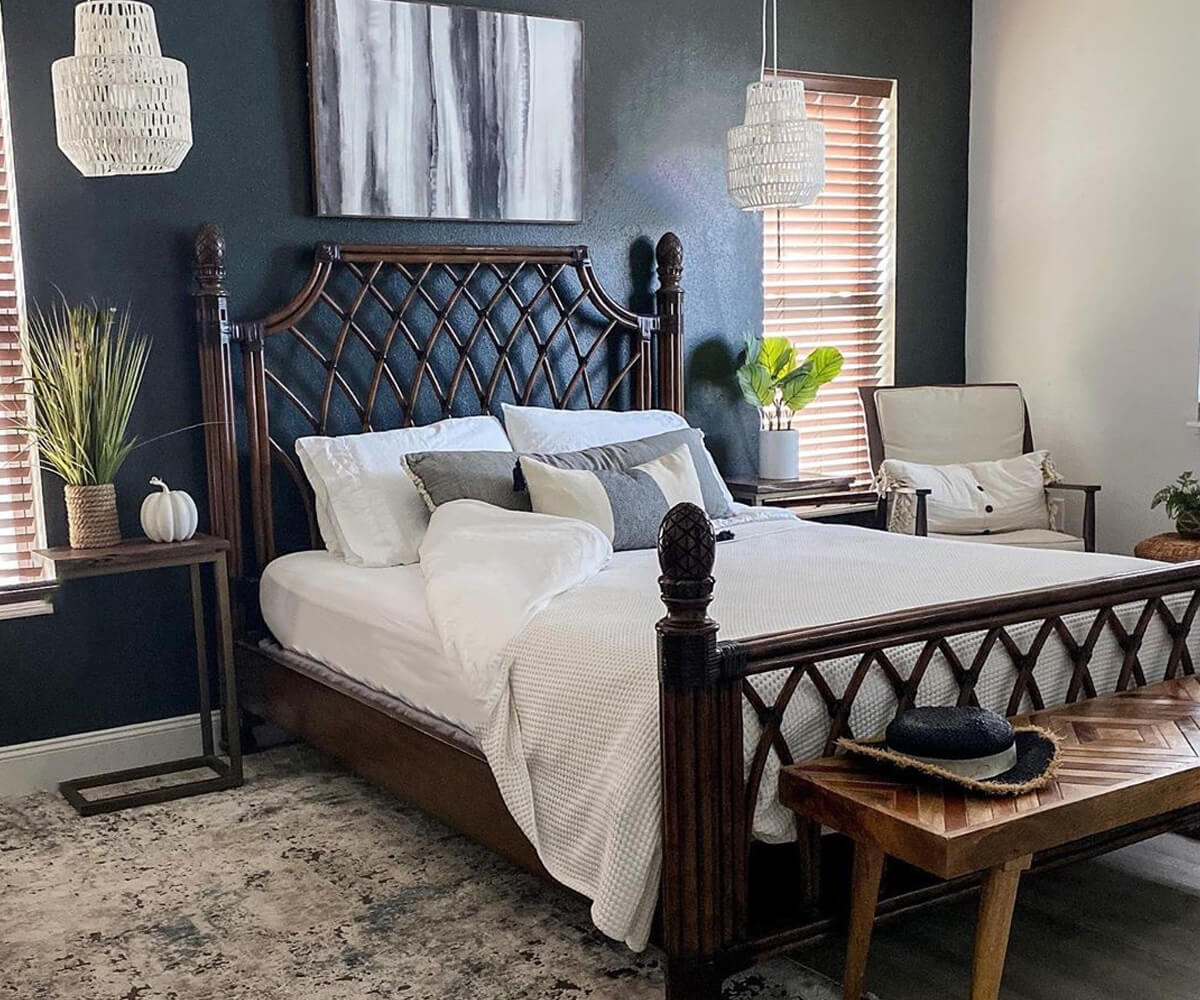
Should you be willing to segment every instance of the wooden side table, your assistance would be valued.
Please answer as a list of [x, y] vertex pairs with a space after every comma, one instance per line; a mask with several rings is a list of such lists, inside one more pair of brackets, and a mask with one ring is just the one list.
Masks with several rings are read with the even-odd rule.
[[[56, 577], [61, 581], [186, 566], [190, 569], [191, 598], [199, 683], [202, 752], [200, 756], [65, 781], [58, 788], [80, 815], [87, 816], [241, 786], [243, 780], [227, 565], [228, 541], [205, 535], [197, 535], [184, 542], [156, 543], [144, 538], [124, 541], [114, 546], [94, 549], [53, 548], [35, 551], [39, 558], [53, 563]], [[219, 670], [221, 713], [228, 750], [228, 761], [217, 754], [214, 742], [208, 668], [209, 661], [201, 575], [201, 566], [212, 566], [217, 600], [216, 617], [217, 636], [216, 655]], [[216, 776], [170, 785], [162, 785], [94, 799], [83, 796], [84, 790], [140, 781], [206, 768]]]
[[1175, 532], [1156, 535], [1138, 542], [1133, 551], [1136, 557], [1173, 563], [1179, 563], [1200, 559], [1200, 540], [1186, 538]]

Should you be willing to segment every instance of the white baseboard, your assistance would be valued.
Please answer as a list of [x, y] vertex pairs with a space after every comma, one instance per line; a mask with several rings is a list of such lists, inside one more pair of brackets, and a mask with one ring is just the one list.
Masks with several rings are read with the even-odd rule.
[[[202, 753], [199, 714], [183, 716], [0, 748], [0, 797], [16, 796], [56, 786], [60, 781], [101, 773], [198, 755]], [[220, 725], [214, 712], [214, 730]]]

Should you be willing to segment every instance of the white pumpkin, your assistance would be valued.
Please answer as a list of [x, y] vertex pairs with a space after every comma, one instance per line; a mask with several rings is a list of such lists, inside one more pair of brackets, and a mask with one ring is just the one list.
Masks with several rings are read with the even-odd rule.
[[140, 512], [141, 525], [147, 537], [156, 542], [176, 542], [191, 538], [197, 530], [198, 520], [197, 507], [187, 492], [170, 490], [165, 482], [157, 477], [152, 477], [149, 483], [160, 488], [161, 492], [152, 493], [144, 499]]

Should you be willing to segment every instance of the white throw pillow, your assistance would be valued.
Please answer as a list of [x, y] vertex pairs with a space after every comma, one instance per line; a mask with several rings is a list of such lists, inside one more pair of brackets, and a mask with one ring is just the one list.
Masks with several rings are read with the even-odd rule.
[[884, 460], [880, 470], [880, 489], [885, 490], [897, 486], [932, 490], [928, 499], [928, 525], [930, 533], [967, 535], [996, 533], [1027, 529], [1047, 529], [1051, 527], [1045, 485], [1058, 480], [1047, 451], [1042, 450], [1007, 459], [952, 465], [929, 465], [892, 459]]
[[[428, 524], [429, 512], [407, 473], [404, 457], [407, 453], [445, 450], [512, 451], [500, 422], [491, 415], [450, 419], [423, 426], [335, 437], [309, 437], [296, 440], [297, 452], [317, 495], [320, 519], [322, 490], [326, 498], [326, 516], [340, 543], [342, 557], [352, 565], [379, 567], [417, 563], [418, 549]], [[321, 527], [328, 547], [329, 537]]]
[[[656, 409], [622, 411], [561, 409], [521, 406], [504, 403], [502, 407], [505, 429], [515, 451], [523, 453], [548, 454], [579, 451], [605, 445], [636, 440], [688, 427], [687, 421], [675, 412]], [[711, 454], [705, 445], [705, 452], [728, 509], [733, 499]]]
[[703, 494], [690, 449], [684, 444], [677, 449], [628, 469], [585, 470], [559, 467], [525, 455], [520, 461], [533, 512], [586, 521], [598, 527], [612, 543], [615, 551], [651, 548], [656, 545], [659, 527], [670, 508], [681, 502], [693, 503], [703, 509]]

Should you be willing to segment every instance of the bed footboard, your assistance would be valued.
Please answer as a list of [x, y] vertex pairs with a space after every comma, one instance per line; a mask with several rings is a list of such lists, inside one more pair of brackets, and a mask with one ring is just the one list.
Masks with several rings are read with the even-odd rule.
[[[683, 503], [669, 513], [659, 534], [660, 590], [668, 614], [658, 623], [663, 805], [662, 941], [668, 956], [667, 995], [670, 1000], [717, 1000], [723, 978], [763, 957], [783, 952], [828, 933], [839, 920], [819, 910], [820, 832], [801, 829], [787, 883], [801, 887], [784, 923], [764, 924], [748, 876], [754, 814], [769, 757], [775, 755], [784, 766], [794, 762], [782, 729], [786, 711], [801, 688], [819, 698], [828, 713], [822, 753], [832, 753], [839, 738], [872, 735], [852, 731], [851, 715], [866, 683], [890, 687], [898, 712], [913, 706], [933, 665], [952, 676], [958, 705], [978, 704], [976, 686], [986, 665], [1009, 664], [1012, 683], [1006, 714], [1047, 707], [1037, 671], [1039, 661], [1064, 657], [1070, 672], [1062, 702], [1072, 702], [1196, 672], [1189, 640], [1200, 603], [1200, 564], [1171, 567], [1147, 573], [898, 612], [864, 620], [718, 643], [718, 625], [707, 614], [714, 587], [715, 538], [703, 511]], [[1165, 831], [1161, 820], [1141, 828], [1126, 828], [1095, 842], [1078, 842], [1041, 860], [1043, 865], [1073, 860]], [[881, 918], [973, 887], [968, 882], [909, 887], [880, 906]], [[1092, 661], [1102, 642], [1119, 663], [1101, 690]], [[772, 672], [783, 680], [774, 698], [764, 698], [753, 681]], [[759, 723], [748, 765], [745, 759], [743, 712]]]

